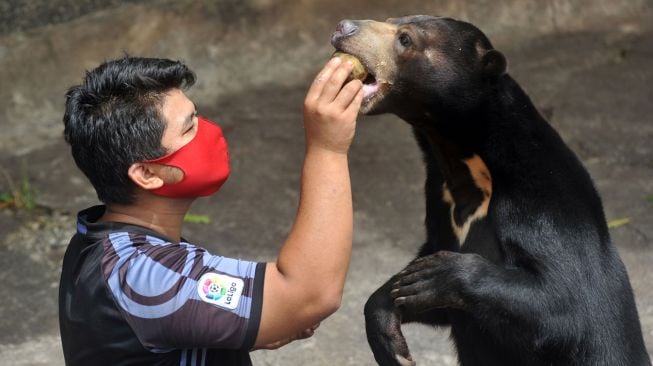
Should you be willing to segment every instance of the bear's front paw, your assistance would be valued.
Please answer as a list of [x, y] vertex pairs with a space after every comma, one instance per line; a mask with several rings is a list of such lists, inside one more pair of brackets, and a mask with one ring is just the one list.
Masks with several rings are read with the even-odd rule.
[[395, 305], [403, 308], [410, 313], [418, 313], [437, 308], [448, 308], [465, 309], [465, 295], [470, 283], [474, 283], [470, 278], [475, 272], [476, 255], [444, 251], [440, 251], [430, 255], [418, 258], [397, 275], [397, 280], [393, 285], [391, 295], [394, 300]]
[[384, 323], [378, 322], [367, 322], [368, 340], [374, 355], [375, 359], [379, 365], [388, 366], [413, 366], [416, 364], [412, 359], [405, 339], [400, 329], [401, 325], [399, 321], [388, 317]]
[[394, 306], [388, 293], [389, 287], [384, 286], [370, 297], [365, 307], [365, 322], [368, 341], [374, 355], [375, 359], [379, 365], [388, 366], [412, 366], [416, 364], [412, 359], [408, 346], [401, 330], [401, 318], [400, 311]]

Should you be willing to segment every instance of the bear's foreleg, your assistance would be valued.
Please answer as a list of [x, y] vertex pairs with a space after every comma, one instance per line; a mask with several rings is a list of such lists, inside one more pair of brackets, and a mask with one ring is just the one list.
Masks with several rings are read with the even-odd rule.
[[371, 295], [365, 306], [365, 315], [367, 339], [378, 365], [390, 365], [399, 366], [414, 365], [405, 339], [401, 329], [401, 324], [415, 322], [432, 325], [448, 325], [449, 317], [445, 310], [438, 309], [421, 313], [410, 313], [394, 305], [393, 299], [390, 294], [393, 285], [399, 277], [394, 276]]
[[[577, 309], [572, 299], [574, 295], [564, 285], [565, 281], [540, 275], [518, 268], [507, 268], [496, 265], [478, 254], [443, 251], [439, 251], [433, 254], [418, 258], [394, 277], [390, 296], [402, 314], [420, 314], [429, 313], [436, 309], [451, 309], [460, 310], [472, 316], [479, 327], [497, 340], [509, 341], [513, 346], [536, 348], [544, 340], [538, 337], [540, 329], [548, 329], [548, 340], [565, 339], [573, 343], [573, 336], [577, 331], [578, 326], [573, 315]], [[565, 303], [564, 311], [560, 311], [559, 303]], [[557, 282], [558, 286], [550, 285]]]

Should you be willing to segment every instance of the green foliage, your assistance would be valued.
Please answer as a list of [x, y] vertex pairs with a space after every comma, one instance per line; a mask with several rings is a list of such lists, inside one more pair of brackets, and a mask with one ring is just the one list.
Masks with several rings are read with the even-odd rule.
[[198, 224], [208, 224], [210, 223], [210, 219], [208, 215], [195, 214], [187, 213], [184, 218], [184, 222]]
[[8, 193], [5, 192], [0, 194], [0, 202], [4, 203], [8, 203], [13, 201], [13, 196], [9, 193]]
[[23, 177], [20, 185], [18, 197], [23, 207], [28, 209], [32, 209], [36, 207], [36, 204], [34, 192], [31, 186], [27, 177]]
[[611, 220], [608, 223], [608, 228], [614, 228], [628, 224], [630, 222], [630, 218], [626, 217], [627, 218], [623, 218]]
[[8, 172], [0, 167], [0, 172], [5, 178], [10, 192], [0, 192], [0, 208], [5, 208], [12, 207], [31, 210], [37, 207], [34, 191], [27, 176], [22, 177], [18, 186], [15, 185]]

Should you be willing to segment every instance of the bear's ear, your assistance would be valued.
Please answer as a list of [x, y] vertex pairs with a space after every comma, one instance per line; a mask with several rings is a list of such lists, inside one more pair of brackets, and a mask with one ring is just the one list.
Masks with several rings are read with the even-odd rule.
[[492, 49], [486, 52], [483, 56], [482, 59], [484, 74], [487, 77], [497, 77], [505, 73], [507, 64], [505, 56], [500, 52], [496, 50]]

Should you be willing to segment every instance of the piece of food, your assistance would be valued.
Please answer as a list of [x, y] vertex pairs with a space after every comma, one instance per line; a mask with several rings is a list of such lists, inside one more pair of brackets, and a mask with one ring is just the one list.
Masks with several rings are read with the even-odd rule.
[[354, 79], [359, 79], [357, 80], [364, 81], [368, 75], [367, 71], [358, 58], [350, 54], [345, 53], [337, 51], [333, 55], [332, 57], [336, 57], [340, 58], [344, 62], [351, 61], [354, 67], [350, 75], [347, 80], [348, 82]]

